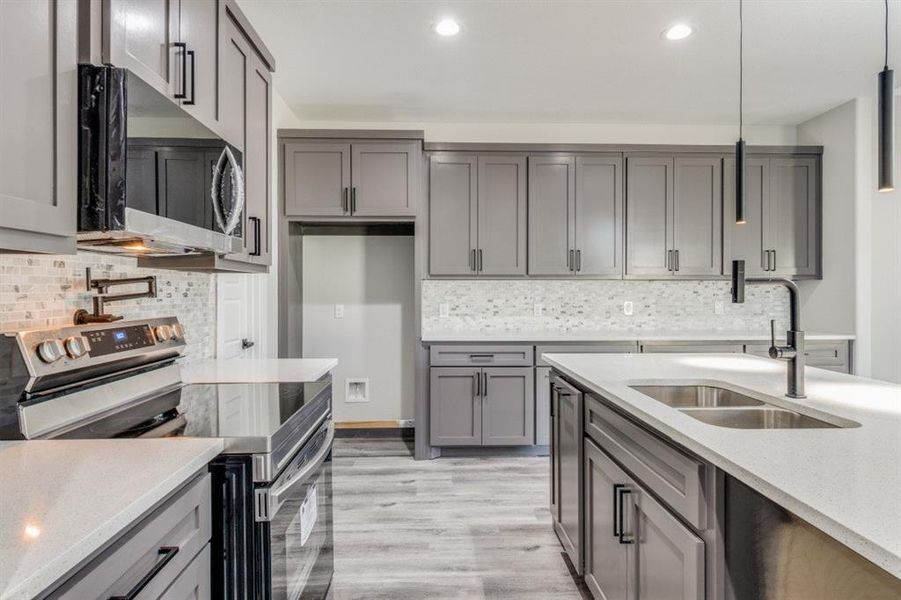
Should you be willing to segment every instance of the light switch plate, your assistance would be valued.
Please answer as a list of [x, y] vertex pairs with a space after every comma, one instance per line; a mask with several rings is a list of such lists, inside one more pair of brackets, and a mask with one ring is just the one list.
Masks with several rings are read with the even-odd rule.
[[344, 305], [342, 304], [336, 304], [335, 307], [335, 318], [338, 319], [343, 319], [344, 317]]
[[448, 318], [449, 316], [449, 304], [445, 303], [441, 303], [440, 305], [439, 303], [439, 318]]
[[634, 311], [633, 301], [625, 301], [623, 304], [623, 311], [624, 315], [628, 316], [632, 316]]

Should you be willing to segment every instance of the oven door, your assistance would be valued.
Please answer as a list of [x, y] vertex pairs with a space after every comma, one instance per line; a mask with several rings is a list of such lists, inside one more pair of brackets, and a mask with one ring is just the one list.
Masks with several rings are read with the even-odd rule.
[[259, 591], [258, 597], [279, 600], [324, 600], [328, 594], [334, 569], [333, 542], [331, 448], [334, 436], [334, 425], [328, 419], [272, 484], [255, 490], [256, 510], [260, 536], [260, 573], [264, 574], [262, 584], [265, 589]]

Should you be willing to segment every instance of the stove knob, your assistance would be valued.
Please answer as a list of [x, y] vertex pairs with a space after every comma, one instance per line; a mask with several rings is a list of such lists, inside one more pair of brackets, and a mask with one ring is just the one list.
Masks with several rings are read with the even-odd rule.
[[174, 339], [183, 339], [185, 333], [184, 328], [181, 324], [177, 323], [172, 326], [173, 335]]
[[76, 359], [85, 355], [88, 350], [87, 343], [84, 337], [80, 336], [73, 336], [68, 338], [64, 342], [64, 346], [66, 351], [71, 358]]
[[154, 328], [154, 333], [156, 337], [159, 342], [164, 342], [170, 340], [172, 337], [172, 331], [169, 325], [161, 325]]
[[37, 354], [41, 360], [47, 363], [54, 363], [63, 357], [64, 353], [63, 347], [59, 340], [54, 339], [52, 340], [46, 340], [40, 343], [37, 347]]

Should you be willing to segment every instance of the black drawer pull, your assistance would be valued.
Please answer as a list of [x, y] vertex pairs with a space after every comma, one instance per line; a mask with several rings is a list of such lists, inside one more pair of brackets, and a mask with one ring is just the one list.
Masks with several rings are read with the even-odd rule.
[[469, 356], [470, 360], [475, 361], [494, 361], [494, 354], [470, 354]]
[[624, 488], [625, 484], [614, 484], [613, 489], [613, 537], [620, 537], [620, 532], [618, 524], [619, 520], [619, 493], [620, 489]]
[[150, 582], [178, 553], [180, 547], [174, 546], [161, 546], [158, 551], [158, 557], [162, 557], [157, 560], [150, 571], [142, 577], [126, 595], [111, 596], [109, 600], [133, 600]]
[[634, 536], [625, 532], [624, 519], [625, 508], [624, 503], [624, 497], [632, 493], [632, 491], [625, 486], [623, 486], [617, 490], [617, 496], [618, 502], [614, 503], [619, 505], [618, 524], [619, 531], [618, 536], [620, 544], [630, 544], [634, 543]]

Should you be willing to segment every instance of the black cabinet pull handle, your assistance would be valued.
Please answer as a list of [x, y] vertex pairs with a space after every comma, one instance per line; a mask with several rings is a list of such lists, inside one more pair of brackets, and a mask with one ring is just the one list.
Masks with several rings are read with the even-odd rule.
[[772, 250], [772, 269], [773, 271], [777, 270], [777, 252], [774, 248], [774, 250]]
[[666, 269], [667, 271], [671, 271], [673, 270], [672, 263], [672, 250], [667, 250], [666, 261]]
[[581, 270], [581, 251], [579, 248], [576, 252], [575, 267], [575, 271], [578, 272]]
[[675, 271], [679, 271], [680, 270], [679, 251], [680, 250], [675, 250], [675, 265], [674, 269]]
[[568, 251], [567, 260], [567, 269], [571, 271], [574, 270], [573, 264], [574, 260], [574, 251], [575, 250], [571, 249]]
[[348, 201], [349, 188], [344, 186], [343, 191], [343, 199], [342, 204], [343, 212], [348, 212], [349, 208], [349, 199]]
[[187, 97], [186, 93], [187, 89], [187, 76], [186, 72], [187, 66], [187, 50], [186, 43], [182, 42], [176, 42], [172, 45], [181, 50], [182, 69], [181, 70], [181, 91], [172, 95], [176, 99], [186, 99]]
[[619, 490], [625, 487], [624, 484], [614, 484], [613, 487], [613, 537], [619, 537], [620, 533], [618, 525], [620, 520], [619, 515]]
[[486, 398], [487, 398], [488, 392], [488, 374], [484, 372], [483, 371], [482, 377], [483, 375], [482, 396]]
[[620, 544], [630, 544], [634, 543], [634, 536], [625, 532], [624, 519], [625, 510], [624, 505], [624, 500], [625, 496], [632, 494], [631, 490], [625, 486], [621, 486], [616, 492], [618, 501], [614, 503], [619, 505], [619, 511], [617, 520], [619, 529], [618, 536]]
[[191, 80], [190, 85], [191, 93], [190, 100], [183, 100], [182, 103], [184, 105], [195, 105], [195, 96], [196, 92], [195, 83], [195, 50], [188, 50], [186, 53], [188, 58], [190, 59], [191, 67]]
[[176, 556], [179, 551], [179, 547], [175, 546], [163, 546], [158, 549], [158, 559], [154, 564], [150, 571], [145, 574], [126, 595], [121, 595], [111, 596], [108, 600], [134, 600], [138, 595], [163, 568]]
[[351, 214], [355, 213], [357, 209], [356, 207], [357, 201], [357, 188], [353, 186], [351, 193]]
[[254, 225], [254, 250], [250, 252], [251, 256], [261, 256], [261, 221], [258, 217], [250, 216], [248, 220], [252, 221]]
[[478, 254], [477, 252], [478, 260], [478, 267], [477, 269], [480, 273], [483, 269], [483, 254], [482, 249], [478, 249]]
[[473, 377], [474, 398], [481, 395], [481, 379], [480, 375], [477, 370]]

